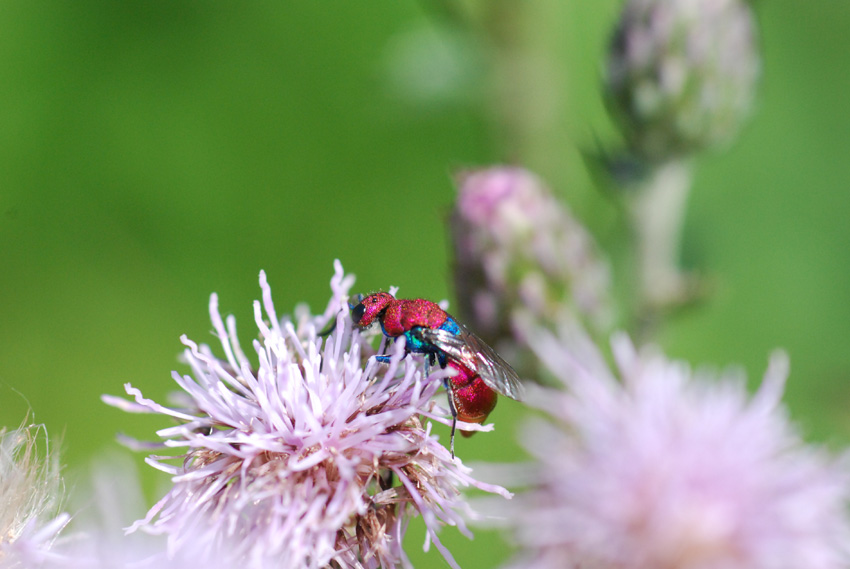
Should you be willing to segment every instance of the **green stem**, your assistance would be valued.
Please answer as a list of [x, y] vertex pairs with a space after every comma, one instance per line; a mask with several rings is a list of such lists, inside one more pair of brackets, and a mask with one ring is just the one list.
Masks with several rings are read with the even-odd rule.
[[638, 190], [629, 205], [635, 234], [638, 277], [638, 317], [645, 323], [653, 324], [663, 311], [684, 304], [693, 297], [693, 280], [681, 272], [679, 264], [681, 238], [688, 194], [692, 183], [692, 167], [690, 161], [682, 160], [669, 162], [655, 167], [648, 180]]
[[546, 176], [563, 168], [563, 137], [562, 110], [566, 107], [565, 74], [553, 60], [553, 43], [545, 23], [559, 15], [548, 3], [532, 3], [513, 0], [487, 0], [487, 10], [482, 19], [487, 40], [490, 44], [492, 77], [490, 105], [490, 116], [495, 131], [500, 159], [522, 164]]

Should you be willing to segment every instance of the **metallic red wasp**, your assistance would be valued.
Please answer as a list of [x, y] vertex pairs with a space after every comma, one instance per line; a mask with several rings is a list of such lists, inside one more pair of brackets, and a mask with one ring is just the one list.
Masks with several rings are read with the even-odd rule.
[[[359, 298], [359, 303], [351, 308], [352, 320], [357, 327], [367, 327], [377, 320], [386, 336], [393, 339], [404, 335], [406, 352], [426, 354], [430, 364], [453, 370], [454, 374], [444, 380], [449, 398], [449, 403], [453, 418], [451, 437], [451, 448], [454, 455], [454, 435], [457, 418], [467, 422], [482, 423], [495, 406], [498, 393], [520, 401], [523, 393], [523, 386], [517, 372], [488, 345], [433, 302], [423, 299], [397, 299], [385, 291]], [[380, 355], [375, 358], [383, 362], [389, 362], [389, 356]], [[461, 431], [466, 437], [474, 433]]]

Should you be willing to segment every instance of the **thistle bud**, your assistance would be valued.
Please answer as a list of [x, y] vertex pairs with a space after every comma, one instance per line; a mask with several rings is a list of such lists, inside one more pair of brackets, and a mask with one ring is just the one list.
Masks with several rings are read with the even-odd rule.
[[459, 311], [476, 332], [494, 345], [506, 337], [514, 336], [513, 325], [518, 314], [523, 312], [544, 326], [552, 327], [564, 318], [579, 318], [599, 330], [611, 321], [609, 267], [600, 257], [591, 235], [552, 194], [539, 178], [522, 168], [496, 167], [466, 173], [460, 176], [458, 198], [451, 222], [455, 255], [455, 278]]
[[706, 148], [730, 142], [751, 109], [760, 66], [756, 45], [754, 21], [750, 9], [741, 0], [627, 0], [611, 45], [608, 63], [608, 86], [610, 102], [633, 152], [650, 161], [658, 162], [691, 154]]

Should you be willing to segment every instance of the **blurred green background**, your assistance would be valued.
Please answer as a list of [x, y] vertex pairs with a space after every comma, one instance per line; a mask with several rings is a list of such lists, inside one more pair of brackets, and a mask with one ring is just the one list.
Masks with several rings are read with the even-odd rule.
[[[222, 310], [237, 315], [244, 338], [251, 337], [258, 270], [267, 270], [279, 314], [302, 302], [324, 309], [335, 257], [358, 276], [359, 292], [399, 285], [402, 295], [452, 299], [445, 219], [454, 197], [451, 173], [460, 167], [514, 160], [539, 172], [587, 223], [603, 245], [617, 250], [624, 233], [619, 208], [594, 186], [579, 152], [616, 139], [600, 93], [602, 61], [619, 2], [530, 2], [516, 21], [519, 3], [496, 2], [500, 19], [465, 37], [441, 4], [390, 1], [210, 3], [194, 2], [0, 2], [0, 424], [15, 427], [29, 415], [57, 437], [71, 478], [100, 454], [115, 449], [117, 431], [148, 439], [164, 420], [124, 414], [99, 402], [102, 393], [121, 394], [128, 381], [159, 401], [171, 388], [181, 334], [209, 342], [208, 294], [218, 291]], [[685, 230], [683, 262], [712, 277], [716, 292], [708, 301], [671, 319], [656, 338], [670, 355], [721, 367], [740, 362], [757, 381], [774, 346], [788, 349], [792, 363], [787, 402], [807, 438], [839, 445], [850, 439], [850, 254], [850, 161], [847, 156], [850, 127], [850, 4], [843, 0], [820, 0], [814, 5], [787, 0], [757, 2], [764, 62], [759, 109], [732, 149], [699, 160]], [[486, 32], [548, 57], [544, 94], [518, 80], [511, 93], [518, 108], [535, 111], [534, 141], [512, 140], [494, 117], [491, 74], [500, 52]], [[494, 415], [497, 432], [458, 442], [464, 460], [512, 461], [520, 456], [514, 432], [523, 412], [520, 405], [504, 401]], [[472, 543], [448, 529], [442, 535], [463, 567], [494, 567], [510, 551], [493, 533], [481, 532]], [[422, 555], [418, 533], [407, 548], [416, 564], [436, 567], [442, 563], [436, 551]], [[138, 459], [150, 489], [164, 480]], [[485, 4], [464, 4], [477, 23]], [[617, 265], [614, 278], [627, 287], [631, 277]]]

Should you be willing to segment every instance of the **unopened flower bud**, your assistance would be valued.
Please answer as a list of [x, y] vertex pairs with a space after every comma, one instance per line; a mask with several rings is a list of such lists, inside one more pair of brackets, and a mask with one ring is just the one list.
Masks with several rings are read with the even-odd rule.
[[611, 314], [609, 296], [610, 282], [608, 265], [601, 259], [591, 235], [552, 194], [539, 178], [524, 169], [512, 167], [494, 167], [460, 175], [458, 200], [451, 219], [455, 256], [455, 278], [460, 314], [476, 331], [493, 344], [512, 335], [516, 315], [523, 311], [545, 326], [553, 326], [564, 318], [579, 318], [597, 328], [603, 327], [609, 322]]
[[750, 8], [740, 0], [627, 0], [611, 45], [608, 62], [608, 84], [611, 105], [621, 122], [632, 151], [650, 161], [665, 161], [730, 141], [751, 109], [760, 66], [756, 45], [754, 23]]

